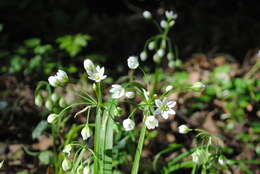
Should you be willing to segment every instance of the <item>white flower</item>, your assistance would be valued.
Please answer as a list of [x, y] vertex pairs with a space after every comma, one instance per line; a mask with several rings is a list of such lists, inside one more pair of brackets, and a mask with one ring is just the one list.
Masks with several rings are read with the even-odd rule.
[[152, 51], [153, 50], [155, 49], [156, 44], [157, 43], [153, 41], [148, 44], [148, 49]]
[[89, 77], [88, 78], [95, 81], [95, 82], [99, 82], [107, 77], [108, 76], [104, 75], [104, 71], [105, 71], [104, 67], [100, 68], [100, 66], [97, 66], [94, 71], [89, 74], [88, 73]]
[[168, 22], [165, 20], [161, 20], [160, 25], [162, 28], [166, 28], [168, 26]]
[[47, 118], [47, 122], [50, 123], [55, 123], [58, 119], [59, 116], [56, 114], [50, 114]]
[[61, 70], [57, 70], [59, 71], [55, 74], [57, 75], [51, 76], [49, 77], [48, 80], [51, 86], [55, 87], [60, 86], [62, 86], [69, 81], [68, 75], [66, 74], [67, 73]]
[[173, 86], [172, 85], [168, 85], [165, 90], [167, 92], [171, 91], [173, 88]]
[[165, 11], [165, 15], [168, 20], [177, 19], [178, 15], [172, 11]]
[[68, 82], [69, 80], [68, 76], [66, 72], [61, 70], [57, 70], [59, 71], [56, 73], [57, 78], [62, 85]]
[[169, 22], [169, 26], [172, 27], [175, 23], [175, 21], [173, 20]]
[[60, 86], [59, 85], [60, 83], [57, 77], [58, 76], [50, 76], [48, 79], [50, 85], [54, 87]]
[[84, 167], [83, 174], [91, 174], [91, 168], [89, 166], [85, 166], [87, 167]]
[[125, 119], [123, 122], [123, 126], [126, 131], [130, 131], [134, 129], [135, 125], [134, 121], [128, 118], [129, 119]]
[[159, 49], [157, 52], [158, 56], [163, 57], [165, 53], [164, 49]]
[[84, 59], [84, 67], [88, 74], [90, 74], [94, 72], [95, 70], [95, 66], [91, 60], [90, 59], [86, 59], [85, 61]]
[[147, 59], [147, 53], [144, 51], [140, 53], [140, 58], [143, 62], [144, 61]]
[[181, 125], [178, 127], [179, 133], [184, 134], [185, 134], [191, 131], [192, 130], [185, 125]]
[[134, 56], [130, 56], [127, 61], [128, 65], [129, 68], [132, 69], [136, 69], [139, 65], [138, 58]]
[[72, 149], [72, 145], [70, 144], [69, 144], [65, 146], [63, 150], [63, 153], [67, 153], [69, 156]]
[[123, 97], [125, 94], [125, 90], [122, 86], [118, 84], [114, 84], [113, 86], [112, 84], [112, 87], [109, 92], [112, 93], [112, 98], [117, 99]]
[[130, 99], [134, 98], [135, 97], [135, 93], [133, 91], [129, 91], [125, 93], [125, 96]]
[[83, 140], [87, 140], [88, 138], [92, 136], [92, 132], [90, 128], [88, 128], [90, 127], [86, 125], [81, 131], [81, 135], [83, 139]]
[[148, 129], [155, 129], [153, 128], [158, 127], [158, 120], [153, 116], [148, 116], [146, 119], [145, 124]]
[[71, 165], [70, 161], [66, 158], [65, 158], [62, 163], [62, 167], [64, 171], [68, 171], [71, 167]]
[[154, 111], [154, 115], [160, 115], [158, 114], [163, 115], [161, 116], [165, 119], [167, 119], [169, 114], [175, 115], [177, 113], [172, 109], [170, 109], [176, 105], [176, 102], [174, 101], [168, 101], [165, 97], [165, 100], [164, 98], [162, 102], [160, 99], [156, 99], [155, 102], [155, 103], [157, 107], [158, 108]]
[[148, 11], [144, 11], [143, 13], [143, 17], [146, 19], [151, 19], [152, 18], [152, 14]]

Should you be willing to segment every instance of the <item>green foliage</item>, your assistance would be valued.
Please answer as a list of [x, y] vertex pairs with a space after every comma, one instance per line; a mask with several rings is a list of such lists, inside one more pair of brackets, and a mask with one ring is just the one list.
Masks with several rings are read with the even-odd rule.
[[68, 35], [61, 37], [56, 40], [59, 45], [60, 49], [64, 50], [72, 57], [76, 56], [82, 49], [83, 48], [87, 46], [88, 42], [91, 38], [89, 35], [83, 34], [79, 34], [75, 35]]

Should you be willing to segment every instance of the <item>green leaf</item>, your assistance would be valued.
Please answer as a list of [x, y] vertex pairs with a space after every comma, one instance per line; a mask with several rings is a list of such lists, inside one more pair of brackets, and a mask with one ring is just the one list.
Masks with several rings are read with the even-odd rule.
[[39, 38], [32, 38], [24, 41], [25, 46], [30, 47], [28, 48], [33, 48], [39, 45], [40, 45], [41, 41]]
[[41, 121], [40, 121], [36, 127], [34, 129], [32, 133], [32, 138], [35, 139], [42, 135], [43, 131], [47, 128], [48, 124], [47, 121], [43, 120]]

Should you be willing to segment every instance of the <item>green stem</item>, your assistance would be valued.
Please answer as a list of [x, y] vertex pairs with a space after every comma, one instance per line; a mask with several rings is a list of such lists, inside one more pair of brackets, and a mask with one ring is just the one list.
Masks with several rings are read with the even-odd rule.
[[140, 137], [139, 138], [138, 145], [136, 151], [133, 165], [132, 169], [131, 174], [138, 174], [138, 172], [140, 160], [141, 155], [144, 142], [145, 138], [146, 128], [145, 122], [146, 120], [146, 116], [145, 114], [143, 121], [142, 125], [143, 124], [141, 131]]
[[257, 61], [257, 62], [250, 70], [245, 76], [245, 79], [249, 79], [251, 76], [252, 78], [252, 76], [260, 67], [260, 61]]
[[194, 164], [192, 169], [192, 173], [190, 174], [195, 174], [197, 169], [197, 165], [195, 164]]

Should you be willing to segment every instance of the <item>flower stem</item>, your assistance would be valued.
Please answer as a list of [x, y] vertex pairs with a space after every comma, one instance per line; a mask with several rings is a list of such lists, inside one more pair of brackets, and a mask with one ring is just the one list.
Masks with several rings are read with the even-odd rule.
[[145, 138], [146, 128], [145, 121], [147, 116], [145, 115], [143, 119], [142, 127], [141, 132], [139, 139], [138, 144], [136, 151], [133, 165], [132, 169], [131, 174], [138, 174], [138, 172], [140, 160], [141, 155], [144, 142]]

